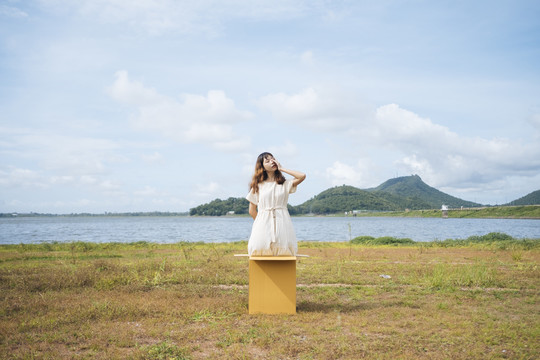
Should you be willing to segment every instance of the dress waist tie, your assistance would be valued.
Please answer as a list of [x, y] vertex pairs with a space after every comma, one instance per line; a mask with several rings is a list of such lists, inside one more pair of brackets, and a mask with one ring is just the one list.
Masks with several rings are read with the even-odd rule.
[[271, 242], [274, 243], [276, 242], [276, 212], [274, 211], [281, 209], [287, 209], [286, 207], [282, 206], [275, 206], [277, 207], [273, 207], [265, 209], [265, 211], [270, 211], [271, 213], [272, 222], [273, 230], [271, 234]]

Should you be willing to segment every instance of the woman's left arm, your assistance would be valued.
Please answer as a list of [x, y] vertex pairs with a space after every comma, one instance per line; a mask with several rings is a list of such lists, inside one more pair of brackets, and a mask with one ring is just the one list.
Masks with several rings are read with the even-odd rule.
[[293, 183], [293, 187], [295, 187], [301, 183], [306, 179], [306, 174], [302, 173], [302, 172], [286, 169], [282, 167], [279, 163], [277, 163], [278, 167], [278, 171], [279, 170], [294, 177]]

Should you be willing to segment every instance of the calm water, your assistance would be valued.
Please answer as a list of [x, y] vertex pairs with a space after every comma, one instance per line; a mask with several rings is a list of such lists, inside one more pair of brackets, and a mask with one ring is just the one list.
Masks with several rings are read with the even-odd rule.
[[[253, 221], [249, 217], [210, 217], [206, 218], [190, 217], [40, 217], [38, 218], [10, 218], [0, 219], [0, 244], [7, 244], [78, 241], [95, 242], [127, 242], [144, 241], [162, 243], [169, 243], [182, 241], [197, 242], [230, 242], [248, 239]], [[426, 241], [450, 239], [463, 239], [473, 235], [482, 235], [492, 232], [502, 232], [517, 238], [540, 238], [540, 220], [490, 219], [397, 218], [371, 217], [292, 217], [298, 240], [307, 241], [346, 241], [359, 235], [404, 237], [419, 241]]]

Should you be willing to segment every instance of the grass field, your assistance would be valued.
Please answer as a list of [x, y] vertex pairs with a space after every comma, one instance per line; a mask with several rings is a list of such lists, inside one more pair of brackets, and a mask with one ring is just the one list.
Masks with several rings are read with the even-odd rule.
[[297, 315], [248, 315], [248, 260], [232, 256], [246, 251], [246, 243], [224, 244], [203, 244], [183, 243], [164, 245], [145, 243], [122, 244], [110, 243], [99, 244], [81, 243], [0, 246], [0, 357], [6, 359], [224, 359], [526, 359], [540, 359], [540, 268], [540, 240], [532, 240], [525, 244], [519, 241], [484, 243], [430, 243], [393, 246], [340, 243], [300, 243], [300, 253], [311, 255], [297, 262]]

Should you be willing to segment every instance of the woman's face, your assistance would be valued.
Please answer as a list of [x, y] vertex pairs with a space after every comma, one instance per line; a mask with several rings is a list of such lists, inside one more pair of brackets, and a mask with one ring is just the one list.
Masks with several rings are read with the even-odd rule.
[[277, 166], [275, 159], [271, 156], [266, 156], [263, 161], [263, 165], [264, 169], [268, 172], [272, 172], [276, 171], [278, 167]]

